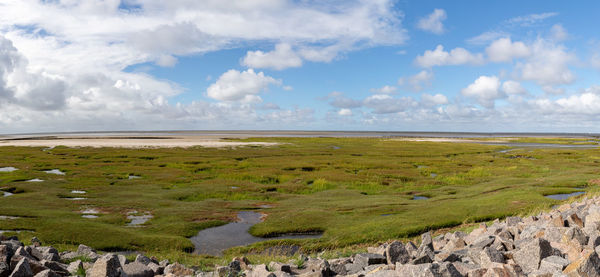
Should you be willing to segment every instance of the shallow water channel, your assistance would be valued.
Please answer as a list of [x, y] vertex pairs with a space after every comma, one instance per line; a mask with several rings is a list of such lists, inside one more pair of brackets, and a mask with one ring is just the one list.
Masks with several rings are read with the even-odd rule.
[[195, 247], [194, 253], [199, 254], [205, 254], [217, 256], [222, 254], [223, 250], [233, 247], [247, 245], [261, 241], [279, 239], [293, 239], [316, 238], [320, 238], [323, 234], [291, 234], [268, 238], [256, 237], [248, 233], [250, 227], [262, 221], [260, 213], [248, 211], [242, 211], [237, 214], [238, 221], [212, 228], [202, 230], [195, 236], [190, 239]]
[[575, 192], [567, 194], [560, 194], [546, 195], [545, 197], [556, 200], [565, 200], [571, 197], [577, 196], [585, 193], [585, 191], [579, 191]]

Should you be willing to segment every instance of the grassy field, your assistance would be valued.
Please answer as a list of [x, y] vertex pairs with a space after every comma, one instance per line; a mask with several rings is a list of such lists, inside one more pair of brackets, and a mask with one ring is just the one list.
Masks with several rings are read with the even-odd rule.
[[[464, 143], [411, 142], [371, 138], [261, 138], [247, 140], [278, 142], [282, 144], [268, 147], [129, 149], [59, 147], [48, 150], [30, 147], [0, 147], [0, 167], [12, 166], [20, 169], [13, 172], [0, 172], [0, 186], [14, 195], [0, 199], [0, 215], [20, 216], [18, 219], [0, 220], [0, 230], [28, 230], [18, 234], [22, 240], [36, 235], [46, 244], [56, 245], [63, 249], [72, 249], [81, 243], [106, 251], [135, 250], [192, 264], [206, 266], [238, 254], [256, 252], [280, 244], [295, 244], [312, 253], [326, 250], [330, 253], [349, 251], [364, 244], [413, 236], [425, 231], [487, 220], [551, 206], [559, 202], [543, 197], [548, 194], [567, 193], [584, 188], [588, 191], [595, 191], [597, 185], [592, 180], [600, 178], [600, 149], [520, 149], [504, 152], [509, 147]], [[229, 250], [224, 258], [192, 255], [193, 246], [188, 239], [202, 229], [230, 222], [239, 210], [255, 210], [269, 214], [265, 221], [254, 226], [250, 233], [259, 236], [270, 236], [281, 233], [323, 231], [322, 239], [269, 241]], [[127, 212], [150, 212], [155, 217], [139, 228], [127, 227]], [[93, 207], [101, 211], [98, 219], [81, 218], [80, 210]], [[526, 142], [580, 143], [572, 139], [564, 140], [535, 138]], [[76, 201], [66, 198], [82, 196], [72, 194], [70, 190], [85, 190], [87, 199]], [[42, 171], [58, 168], [67, 175], [51, 175]], [[45, 182], [25, 182], [34, 178], [42, 178]], [[428, 200], [412, 200], [414, 196], [426, 196]], [[272, 208], [259, 208], [267, 203]], [[130, 180], [130, 175], [141, 176]]]

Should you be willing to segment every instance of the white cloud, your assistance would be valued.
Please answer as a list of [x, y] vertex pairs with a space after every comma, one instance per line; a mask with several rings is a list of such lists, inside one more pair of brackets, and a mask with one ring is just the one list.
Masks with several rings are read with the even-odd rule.
[[332, 106], [337, 108], [348, 109], [361, 107], [362, 105], [361, 101], [349, 98], [344, 96], [343, 93], [339, 92], [332, 92], [325, 98], [330, 100], [329, 103]]
[[478, 103], [487, 108], [494, 108], [494, 103], [496, 99], [504, 98], [504, 94], [499, 90], [500, 86], [500, 81], [498, 77], [494, 76], [481, 76], [467, 87], [461, 90], [461, 94], [467, 97], [474, 98], [478, 101]]
[[338, 111], [338, 115], [343, 116], [350, 116], [352, 115], [352, 111], [349, 109], [341, 109]]
[[157, 65], [164, 67], [173, 67], [177, 64], [178, 60], [178, 59], [171, 55], [163, 55], [159, 56], [156, 62]]
[[548, 18], [553, 17], [558, 15], [558, 13], [556, 12], [545, 12], [547, 13], [535, 14], [531, 14], [524, 16], [515, 17], [507, 20], [506, 22], [509, 24], [513, 25], [526, 26], [530, 26], [538, 23]]
[[422, 104], [429, 107], [429, 106], [433, 106], [446, 104], [448, 103], [448, 99], [445, 95], [441, 94], [430, 95], [430, 94], [425, 93], [421, 95], [421, 100]]
[[555, 40], [556, 41], [560, 41], [564, 40], [568, 38], [568, 33], [566, 29], [560, 24], [556, 24], [554, 25], [553, 25], [550, 31], [551, 33], [551, 38]]
[[487, 31], [477, 36], [470, 38], [466, 40], [468, 44], [482, 45], [487, 44], [493, 41], [503, 37], [507, 37], [509, 36], [506, 32], [500, 31]]
[[522, 87], [520, 83], [515, 81], [510, 80], [508, 81], [503, 82], [502, 87], [502, 91], [509, 95], [522, 95], [527, 94], [527, 90]]
[[395, 98], [387, 94], [376, 94], [368, 97], [363, 100], [363, 106], [373, 109], [373, 113], [378, 114], [385, 114], [402, 112], [418, 105], [418, 104], [412, 97], [407, 97]]
[[531, 51], [529, 49], [523, 42], [512, 42], [510, 38], [500, 38], [492, 43], [486, 49], [486, 53], [489, 59], [494, 62], [511, 62], [515, 58], [521, 58], [529, 56]]
[[372, 89], [370, 91], [374, 93], [381, 94], [391, 94], [396, 93], [397, 89], [395, 86], [392, 86], [386, 85], [380, 88]]
[[[249, 114], [243, 119], [262, 120], [273, 120], [286, 117], [282, 111], [279, 116], [265, 117], [248, 109], [219, 106], [198, 100], [192, 104], [170, 104], [168, 99], [184, 91], [175, 84], [146, 75], [142, 70], [127, 73], [125, 69], [137, 64], [152, 63], [161, 66], [175, 66], [178, 57], [240, 47], [261, 43], [277, 44], [288, 43], [301, 59], [313, 61], [331, 61], [339, 55], [364, 48], [382, 45], [402, 45], [407, 39], [406, 31], [402, 26], [402, 14], [393, 8], [393, 4], [390, 0], [367, 1], [349, 1], [339, 6], [315, 2], [275, 1], [134, 1], [140, 7], [133, 10], [119, 9], [120, 0], [104, 1], [4, 1], [0, 10], [0, 36], [8, 38], [27, 63], [18, 69], [19, 73], [0, 72], [3, 76], [0, 94], [0, 130], [37, 131], [39, 127], [65, 130], [68, 126], [75, 129], [142, 128], [156, 129], [163, 121], [168, 128], [175, 126], [174, 120], [180, 120], [185, 128], [199, 126], [195, 119], [219, 118], [225, 124], [235, 124], [223, 114]], [[118, 80], [141, 88], [113, 86]], [[216, 96], [225, 99], [236, 98], [236, 92], [228, 96], [219, 92]], [[246, 100], [259, 100], [258, 94], [245, 94]], [[272, 62], [264, 64], [266, 68], [282, 67]], [[301, 118], [300, 112], [292, 112], [289, 117]], [[277, 46], [274, 52], [262, 53], [269, 57], [277, 53]], [[70, 123], [58, 124], [66, 118], [73, 119]], [[138, 122], [144, 126], [127, 125], [127, 122]], [[11, 125], [1, 125], [10, 118]]]
[[449, 52], [444, 51], [444, 47], [442, 45], [438, 45], [433, 51], [427, 49], [422, 56], [416, 56], [415, 62], [418, 66], [426, 68], [430, 68], [434, 66], [455, 65], [470, 64], [474, 65], [483, 64], [484, 60], [482, 54], [472, 54], [467, 50], [463, 48], [457, 48], [453, 49]]
[[398, 84], [403, 86], [407, 88], [412, 91], [418, 92], [423, 90], [427, 86], [429, 86], [434, 76], [432, 71], [428, 70], [423, 70], [418, 73], [414, 75], [407, 77], [402, 77], [398, 79]]
[[560, 98], [555, 100], [545, 99], [545, 98], [533, 100], [531, 103], [540, 113], [560, 115], [586, 115], [595, 116], [600, 115], [600, 86], [593, 86], [578, 94], [572, 95], [568, 97]]
[[282, 70], [288, 68], [294, 67], [298, 67], [302, 66], [302, 60], [292, 49], [291, 45], [285, 43], [281, 43], [276, 45], [274, 50], [270, 52], [254, 51], [248, 51], [242, 62], [242, 65], [253, 68], [268, 68], [278, 70]]
[[256, 95], [268, 89], [269, 85], [275, 84], [280, 86], [281, 82], [269, 76], [265, 76], [263, 72], [255, 73], [253, 69], [249, 69], [241, 72], [233, 69], [226, 72], [219, 77], [216, 82], [209, 86], [207, 90], [207, 96], [220, 101], [240, 101], [249, 102], [260, 101], [260, 97]]
[[547, 86], [563, 84], [569, 84], [575, 81], [575, 75], [569, 70], [569, 64], [575, 61], [576, 59], [574, 55], [566, 51], [564, 46], [555, 44], [540, 38], [533, 43], [530, 47], [532, 54], [525, 62], [517, 64], [516, 68], [520, 71], [522, 79], [534, 81], [542, 86]]
[[432, 13], [426, 17], [419, 20], [417, 25], [419, 29], [431, 32], [435, 34], [442, 34], [444, 31], [444, 27], [442, 21], [444, 21], [447, 17], [445, 10], [441, 9], [435, 9]]

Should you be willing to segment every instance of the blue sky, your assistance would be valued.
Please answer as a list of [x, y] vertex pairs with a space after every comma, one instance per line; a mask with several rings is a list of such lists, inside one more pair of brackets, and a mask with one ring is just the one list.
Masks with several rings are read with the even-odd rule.
[[580, 1], [575, 4], [562, 1], [302, 1], [270, 0], [240, 1], [162, 1], [138, 0], [26, 1], [9, 0], [0, 3], [0, 127], [2, 133], [66, 131], [247, 129], [436, 131], [525, 132], [599, 132], [600, 98], [600, 34], [595, 29], [600, 2]]

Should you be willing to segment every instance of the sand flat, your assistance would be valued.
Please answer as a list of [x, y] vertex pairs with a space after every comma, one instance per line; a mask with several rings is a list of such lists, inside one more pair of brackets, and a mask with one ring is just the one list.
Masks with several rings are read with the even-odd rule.
[[88, 137], [57, 136], [51, 138], [47, 137], [20, 139], [8, 139], [0, 140], [0, 146], [48, 147], [64, 146], [69, 147], [93, 147], [98, 148], [102, 147], [125, 148], [169, 148], [180, 147], [184, 148], [200, 146], [203, 147], [219, 147], [256, 146], [269, 146], [276, 145], [279, 143], [261, 142], [249, 142], [229, 141], [213, 137], [191, 136], [176, 137], [170, 136], [146, 138], [134, 137]]

